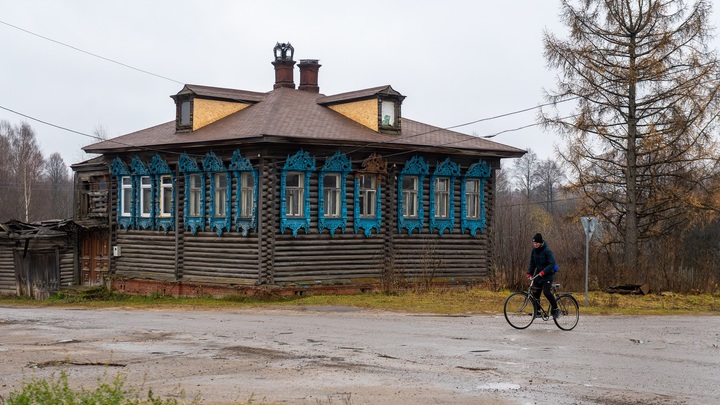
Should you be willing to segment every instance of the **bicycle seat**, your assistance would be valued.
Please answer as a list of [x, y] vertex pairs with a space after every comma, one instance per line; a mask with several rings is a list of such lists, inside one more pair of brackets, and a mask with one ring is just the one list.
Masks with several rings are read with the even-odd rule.
[[558, 288], [562, 285], [558, 283], [554, 283], [550, 286], [552, 286], [552, 288]]

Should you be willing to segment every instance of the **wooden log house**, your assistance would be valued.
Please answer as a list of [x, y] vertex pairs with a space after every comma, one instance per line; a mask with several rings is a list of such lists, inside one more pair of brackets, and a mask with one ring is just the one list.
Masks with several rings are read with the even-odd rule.
[[[293, 50], [291, 44], [277, 44], [274, 50], [275, 84], [270, 92], [257, 92], [187, 84], [171, 98], [175, 101], [175, 118], [169, 122], [85, 147], [85, 152], [100, 154], [105, 167], [84, 179], [108, 179], [107, 234], [90, 236], [108, 241], [110, 252], [106, 269], [114, 278], [114, 287], [132, 293], [158, 292], [175, 295], [220, 294], [230, 289], [261, 285], [296, 289], [314, 286], [376, 286], [391, 274], [410, 281], [425, 277], [448, 282], [478, 281], [491, 273], [495, 173], [502, 158], [522, 157], [523, 150], [404, 118], [401, 107], [405, 97], [389, 85], [324, 96], [318, 86], [319, 61], [299, 60], [300, 84], [295, 88]], [[87, 184], [87, 190], [105, 189]], [[73, 168], [98, 167], [90, 164]]]

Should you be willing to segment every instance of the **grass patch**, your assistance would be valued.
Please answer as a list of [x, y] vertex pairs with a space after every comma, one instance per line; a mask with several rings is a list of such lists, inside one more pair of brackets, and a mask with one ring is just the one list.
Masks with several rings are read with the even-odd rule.
[[[429, 313], [452, 315], [477, 314], [500, 314], [505, 300], [511, 291], [491, 291], [479, 288], [464, 290], [431, 290], [427, 292], [407, 291], [394, 294], [375, 293], [371, 294], [333, 295], [311, 294], [299, 296], [284, 296], [276, 295], [254, 296], [239, 295], [222, 298], [203, 297], [199, 298], [176, 298], [164, 296], [130, 296], [114, 293], [93, 294], [81, 298], [60, 296], [44, 301], [37, 301], [9, 296], [0, 297], [0, 305], [100, 308], [118, 307], [144, 309], [157, 309], [166, 308], [217, 310], [227, 309], [278, 308], [291, 308], [315, 306], [346, 306], [396, 312]], [[587, 306], [584, 301], [584, 293], [573, 293], [581, 307], [581, 315], [639, 315], [720, 314], [720, 294], [674, 294], [670, 293], [641, 295], [610, 294], [596, 291], [589, 293]]]
[[82, 387], [73, 390], [70, 386], [67, 372], [61, 371], [59, 375], [54, 374], [45, 380], [33, 376], [29, 382], [23, 383], [20, 390], [11, 392], [6, 400], [0, 397], [0, 404], [7, 405], [41, 405], [48, 404], [81, 405], [101, 404], [106, 405], [189, 405], [199, 404], [199, 399], [186, 399], [184, 393], [180, 393], [179, 398], [160, 398], [155, 396], [150, 389], [146, 395], [141, 395], [136, 391], [125, 387], [125, 378], [120, 373], [110, 380], [105, 376], [98, 378], [96, 388], [89, 390]]

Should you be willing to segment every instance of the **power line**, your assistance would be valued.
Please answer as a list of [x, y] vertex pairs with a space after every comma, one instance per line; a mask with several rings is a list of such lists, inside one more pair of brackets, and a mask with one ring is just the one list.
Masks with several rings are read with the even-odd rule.
[[43, 39], [63, 46], [88, 55], [113, 63], [136, 71], [160, 78], [166, 80], [180, 84], [184, 84], [184, 83], [165, 76], [150, 72], [146, 70], [135, 67], [116, 60], [105, 57], [79, 48], [59, 41], [36, 33], [14, 25], [0, 20], [0, 23], [18, 30]]
[[[46, 40], [112, 63], [160, 78], [180, 84], [185, 83], [129, 65], [79, 48], [65, 43], [39, 34], [6, 22], [0, 20], [0, 23], [29, 34]], [[505, 113], [443, 128], [438, 128], [428, 131], [416, 134], [398, 137], [394, 140], [402, 139], [405, 140], [443, 130], [450, 130], [478, 123], [506, 117], [522, 113], [540, 108], [573, 100], [579, 97], [575, 97], [569, 99], [542, 104]], [[13, 110], [6, 107], [0, 106], [0, 108], [38, 122], [63, 130], [98, 140], [114, 142], [119, 145], [128, 146], [133, 146], [113, 139], [107, 140], [97, 136], [91, 135], [48, 122]], [[539, 125], [536, 123], [510, 129], [481, 137], [488, 139], [504, 133], [517, 131], [523, 129]], [[385, 144], [389, 142], [372, 142], [348, 152], [353, 153], [373, 145]], [[435, 146], [444, 146], [465, 141], [461, 140]], [[138, 148], [151, 151], [160, 151], [155, 149], [147, 147], [138, 147]], [[174, 153], [167, 151], [161, 151], [167, 153]], [[403, 152], [402, 154], [412, 152]]]

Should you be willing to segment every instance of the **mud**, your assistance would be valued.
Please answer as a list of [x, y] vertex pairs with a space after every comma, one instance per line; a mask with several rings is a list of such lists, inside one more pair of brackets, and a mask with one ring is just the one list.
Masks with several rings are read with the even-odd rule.
[[127, 387], [164, 396], [184, 394], [189, 398], [199, 395], [204, 405], [248, 401], [255, 403], [333, 404], [715, 404], [720, 396], [720, 316], [674, 316], [660, 317], [602, 316], [582, 317], [576, 330], [564, 333], [551, 322], [536, 321], [528, 330], [513, 330], [501, 315], [435, 316], [381, 312], [340, 307], [298, 308], [284, 309], [222, 310], [135, 310], [121, 309], [83, 310], [44, 308], [0, 308], [0, 395], [5, 398], [32, 376], [44, 378], [65, 369], [73, 386], [94, 387], [99, 377], [124, 376]]

